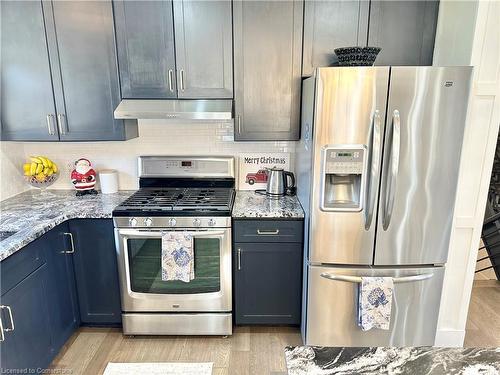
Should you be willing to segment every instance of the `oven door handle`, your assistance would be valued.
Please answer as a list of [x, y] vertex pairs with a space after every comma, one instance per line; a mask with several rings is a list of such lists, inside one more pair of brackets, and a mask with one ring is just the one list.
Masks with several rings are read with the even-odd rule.
[[171, 232], [181, 232], [190, 235], [194, 237], [219, 236], [223, 235], [226, 233], [224, 230], [218, 231], [209, 230], [205, 231], [184, 231], [180, 230], [174, 231], [148, 231], [128, 229], [119, 229], [119, 234], [121, 235], [137, 237], [161, 237], [165, 234]]

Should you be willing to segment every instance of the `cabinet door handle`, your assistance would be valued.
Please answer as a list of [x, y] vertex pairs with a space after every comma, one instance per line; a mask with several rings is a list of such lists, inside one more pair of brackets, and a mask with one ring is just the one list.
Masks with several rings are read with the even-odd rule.
[[237, 121], [238, 133], [241, 133], [241, 117], [239, 114], [237, 117]]
[[60, 253], [69, 254], [73, 254], [75, 251], [74, 242], [72, 233], [68, 232], [64, 232], [63, 234], [67, 236], [69, 236], [71, 245], [71, 250], [69, 251], [63, 251]]
[[180, 85], [181, 91], [184, 91], [185, 90], [184, 77], [184, 71], [182, 68], [180, 71]]
[[260, 235], [278, 235], [280, 231], [279, 229], [273, 230], [263, 230], [257, 229], [257, 234]]
[[46, 118], [48, 130], [48, 134], [50, 135], [54, 135], [55, 133], [54, 126], [53, 128], [53, 123], [54, 115], [52, 114], [47, 114]]
[[0, 342], [6, 341], [5, 340], [4, 330], [3, 323], [0, 315]]
[[238, 270], [241, 270], [241, 248], [238, 248], [237, 251], [237, 266]]
[[[10, 328], [3, 328], [3, 324], [2, 327], [2, 331], [7, 331], [5, 332], [14, 331], [15, 329], [15, 327], [13, 318], [12, 311], [10, 306], [2, 305], [0, 305], [0, 309], [5, 309], [7, 310], [9, 314], [10, 324]], [[3, 337], [3, 334], [2, 335]]]
[[61, 113], [60, 112], [57, 116], [58, 126], [60, 134], [64, 135], [67, 134], [68, 130], [67, 124], [65, 119], [65, 115]]
[[173, 71], [174, 70], [170, 69], [168, 71], [168, 83], [170, 92], [172, 92], [174, 91], [173, 86]]

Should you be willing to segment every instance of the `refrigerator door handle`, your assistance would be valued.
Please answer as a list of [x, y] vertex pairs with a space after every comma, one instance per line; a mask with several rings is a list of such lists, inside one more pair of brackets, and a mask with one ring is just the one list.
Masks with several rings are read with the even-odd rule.
[[[362, 277], [356, 276], [342, 275], [338, 275], [327, 273], [321, 273], [321, 277], [331, 280], [341, 281], [355, 283], [362, 283]], [[429, 279], [433, 277], [433, 273], [423, 273], [425, 274], [420, 274], [412, 276], [394, 277], [393, 279], [393, 283], [405, 283], [412, 282], [421, 281]], [[373, 277], [371, 276], [365, 276], [368, 277]]]
[[396, 185], [399, 168], [400, 142], [400, 114], [397, 109], [393, 111], [392, 118], [392, 133], [391, 135], [392, 141], [390, 153], [390, 162], [388, 168], [388, 172], [391, 175], [386, 177], [385, 195], [385, 200], [382, 224], [385, 232], [388, 228], [390, 223], [393, 210], [396, 190]]
[[369, 230], [371, 226], [376, 197], [376, 192], [379, 180], [378, 181], [381, 152], [381, 119], [379, 110], [375, 110], [373, 118], [370, 140], [371, 140], [370, 150], [371, 158], [370, 170], [368, 175], [366, 203], [367, 201], [367, 208], [365, 218], [365, 230]]

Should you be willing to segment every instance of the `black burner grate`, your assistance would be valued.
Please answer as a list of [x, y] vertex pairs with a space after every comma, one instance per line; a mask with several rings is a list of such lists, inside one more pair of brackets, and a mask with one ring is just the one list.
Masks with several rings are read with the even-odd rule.
[[121, 204], [118, 209], [123, 210], [156, 211], [173, 211], [196, 210], [222, 210], [226, 211], [231, 209], [234, 190], [229, 188], [167, 188], [163, 189], [141, 189], [135, 193]]

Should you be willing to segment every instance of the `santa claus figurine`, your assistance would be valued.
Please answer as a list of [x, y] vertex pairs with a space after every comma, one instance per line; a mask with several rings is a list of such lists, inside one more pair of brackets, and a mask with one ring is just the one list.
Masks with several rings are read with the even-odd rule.
[[71, 180], [75, 187], [77, 191], [76, 195], [79, 196], [87, 194], [97, 194], [97, 192], [94, 188], [96, 181], [96, 173], [92, 166], [91, 162], [88, 159], [82, 158], [74, 162], [75, 168], [71, 173]]

